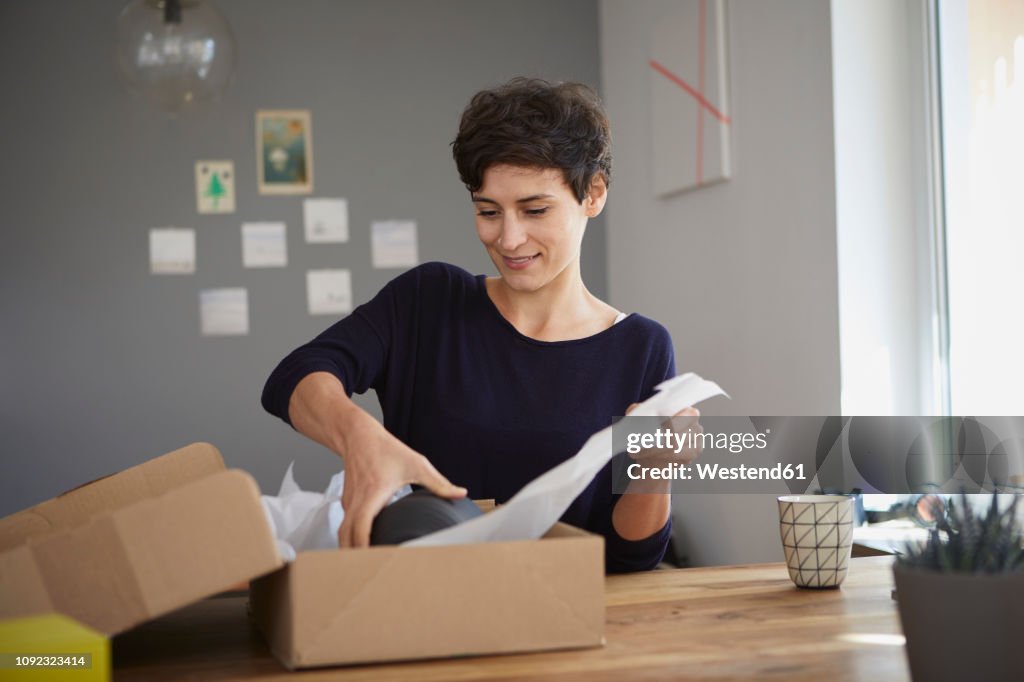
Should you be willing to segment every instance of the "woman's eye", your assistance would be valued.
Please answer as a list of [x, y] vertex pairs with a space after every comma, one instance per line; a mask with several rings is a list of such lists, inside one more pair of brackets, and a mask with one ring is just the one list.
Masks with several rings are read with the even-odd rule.
[[539, 216], [543, 215], [547, 212], [548, 208], [546, 207], [542, 207], [544, 208], [529, 209], [526, 211], [527, 215], [534, 216]]
[[479, 210], [476, 215], [487, 218], [492, 218], [497, 215], [497, 211], [491, 210]]

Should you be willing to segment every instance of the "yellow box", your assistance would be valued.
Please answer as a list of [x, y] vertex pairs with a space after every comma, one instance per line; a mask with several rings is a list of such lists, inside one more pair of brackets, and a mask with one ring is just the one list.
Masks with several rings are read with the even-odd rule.
[[66, 616], [58, 614], [44, 614], [0, 621], [0, 680], [23, 681], [44, 680], [48, 681], [105, 682], [111, 680], [110, 645], [108, 638]]

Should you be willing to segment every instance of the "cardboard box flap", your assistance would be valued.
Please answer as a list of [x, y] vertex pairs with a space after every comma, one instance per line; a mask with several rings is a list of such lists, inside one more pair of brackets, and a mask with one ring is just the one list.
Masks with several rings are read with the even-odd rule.
[[493, 498], [473, 500], [480, 510], [486, 513], [494, 510], [497, 506]]
[[48, 590], [37, 568], [35, 558], [31, 550], [27, 546], [23, 546], [0, 553], [0, 618], [56, 611]]
[[152, 617], [214, 594], [240, 582], [261, 576], [284, 565], [262, 507], [259, 488], [250, 475], [240, 470], [228, 470], [187, 485], [161, 497], [133, 506], [132, 513], [118, 512], [114, 514], [120, 538], [146, 601], [148, 616]]
[[552, 526], [545, 535], [544, 538], [579, 537], [590, 537], [594, 535], [580, 528], [564, 523], [559, 522]]
[[18, 591], [26, 585], [27, 593], [4, 593], [0, 599], [0, 618], [33, 614], [48, 600], [51, 608], [111, 636], [152, 618], [218, 592], [238, 582], [267, 573], [283, 565], [261, 505], [259, 489], [249, 475], [239, 470], [227, 470], [187, 483], [156, 496], [98, 516], [76, 528], [54, 531], [30, 539], [23, 545], [0, 555], [0, 568], [11, 567]]
[[156, 496], [187, 483], [224, 470], [224, 462], [218, 449], [207, 443], [195, 443], [141, 464], [73, 489], [57, 497], [6, 517], [0, 519], [0, 551], [14, 547], [33, 537], [86, 524], [97, 515], [122, 508], [148, 498]]

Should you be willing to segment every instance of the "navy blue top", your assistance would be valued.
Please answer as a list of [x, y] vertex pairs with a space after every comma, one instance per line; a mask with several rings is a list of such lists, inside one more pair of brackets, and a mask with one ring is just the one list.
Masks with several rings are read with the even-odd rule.
[[[283, 359], [267, 380], [262, 397], [263, 408], [287, 422], [290, 396], [298, 382], [311, 372], [327, 371], [339, 378], [348, 394], [376, 389], [386, 429], [426, 458], [454, 484], [466, 487], [471, 498], [506, 501], [531, 480], [575, 454], [593, 433], [610, 425], [614, 416], [623, 414], [629, 404], [650, 398], [657, 384], [675, 375], [673, 345], [665, 327], [635, 312], [603, 332], [577, 340], [546, 342], [524, 336], [502, 316], [487, 294], [484, 275], [474, 276], [456, 266], [428, 262], [395, 278], [371, 300]], [[606, 571], [617, 572], [652, 569], [662, 558], [671, 534], [671, 517], [662, 529], [644, 540], [625, 541], [614, 529], [610, 517], [619, 495], [613, 494], [610, 463], [566, 511], [561, 520], [606, 537]]]

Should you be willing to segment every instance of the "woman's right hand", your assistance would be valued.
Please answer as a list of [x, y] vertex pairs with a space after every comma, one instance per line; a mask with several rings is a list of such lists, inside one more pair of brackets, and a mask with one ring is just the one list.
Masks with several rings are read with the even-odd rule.
[[464, 498], [468, 491], [451, 483], [422, 455], [410, 448], [390, 433], [373, 417], [363, 411], [366, 417], [351, 425], [344, 437], [345, 479], [341, 502], [345, 514], [338, 533], [339, 547], [368, 547], [373, 520], [397, 490], [405, 484], [418, 483], [441, 497], [452, 499]]
[[351, 401], [337, 377], [327, 372], [315, 372], [301, 379], [292, 393], [289, 404], [289, 419], [296, 430], [340, 455], [344, 462], [345, 478], [341, 503], [345, 513], [338, 535], [340, 547], [368, 547], [373, 520], [397, 490], [406, 484], [419, 483], [441, 497], [452, 499], [464, 497], [467, 493], [466, 489], [453, 484], [440, 474], [427, 458], [410, 448], [390, 433], [373, 417]]

